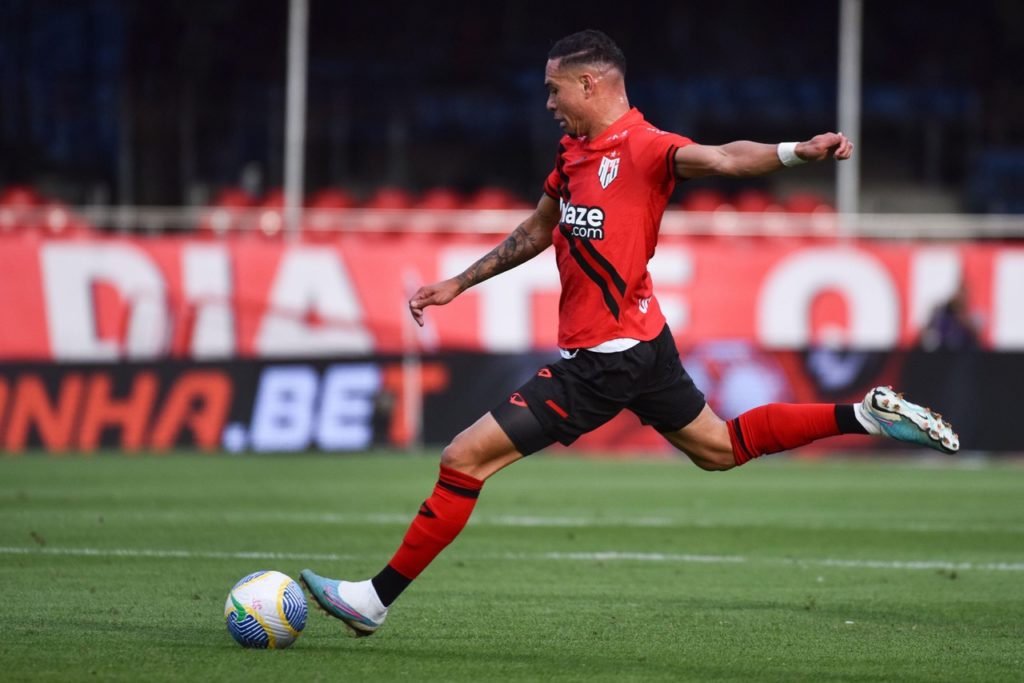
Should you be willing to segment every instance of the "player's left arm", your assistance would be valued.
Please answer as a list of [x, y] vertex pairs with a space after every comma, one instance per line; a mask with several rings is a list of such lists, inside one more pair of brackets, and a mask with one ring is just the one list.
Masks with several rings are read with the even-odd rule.
[[[720, 175], [741, 177], [761, 175], [785, 168], [780, 159], [778, 145], [758, 143], [749, 141], [737, 141], [715, 146], [692, 143], [679, 148], [674, 154], [674, 168], [676, 176], [682, 178], [693, 178], [710, 175]], [[809, 140], [797, 143], [793, 151], [799, 160], [809, 162], [830, 159], [843, 160], [850, 158], [853, 152], [853, 144], [841, 133], [830, 132], [817, 135]]]

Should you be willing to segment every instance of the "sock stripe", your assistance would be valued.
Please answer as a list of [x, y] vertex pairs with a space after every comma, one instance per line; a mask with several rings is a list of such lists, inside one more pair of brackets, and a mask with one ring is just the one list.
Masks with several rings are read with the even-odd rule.
[[738, 417], [729, 421], [729, 423], [733, 428], [734, 433], [736, 437], [736, 442], [742, 452], [742, 462], [739, 462], [739, 458], [737, 464], [742, 464], [756, 457], [752, 453], [744, 438], [739, 418]]
[[869, 434], [868, 430], [860, 422], [857, 417], [855, 406], [850, 404], [836, 404], [834, 411], [836, 422], [840, 433], [845, 434]]
[[442, 479], [439, 479], [437, 485], [455, 494], [463, 497], [475, 499], [479, 497], [480, 491], [479, 489], [473, 489], [455, 485], [447, 482]]

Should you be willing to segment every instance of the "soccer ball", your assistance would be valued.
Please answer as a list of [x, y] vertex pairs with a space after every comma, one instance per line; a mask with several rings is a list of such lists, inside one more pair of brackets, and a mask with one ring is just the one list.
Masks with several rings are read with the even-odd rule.
[[280, 649], [289, 647], [299, 636], [305, 625], [308, 609], [305, 597], [299, 585], [287, 575], [277, 571], [261, 570], [244, 577], [231, 590], [226, 601], [224, 613], [228, 630], [236, 641], [244, 647]]

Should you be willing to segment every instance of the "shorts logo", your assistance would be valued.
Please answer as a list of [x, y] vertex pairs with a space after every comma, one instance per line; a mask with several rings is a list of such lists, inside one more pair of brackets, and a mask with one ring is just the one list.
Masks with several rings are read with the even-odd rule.
[[647, 297], [639, 300], [639, 309], [641, 313], [646, 314], [649, 309], [649, 304], [652, 297]]
[[521, 407], [527, 407], [527, 403], [517, 391], [510, 396], [509, 402], [514, 405]]
[[612, 152], [610, 156], [603, 156], [599, 167], [598, 174], [602, 189], [606, 189], [617, 176], [621, 159], [619, 157], [617, 152]]
[[605, 220], [605, 211], [600, 207], [591, 207], [567, 203], [564, 199], [560, 199], [561, 218], [560, 224], [568, 228], [571, 236], [591, 240], [604, 240], [604, 235], [603, 225]]
[[552, 373], [549, 368], [545, 367], [538, 371], [537, 376], [544, 378], [552, 378]]

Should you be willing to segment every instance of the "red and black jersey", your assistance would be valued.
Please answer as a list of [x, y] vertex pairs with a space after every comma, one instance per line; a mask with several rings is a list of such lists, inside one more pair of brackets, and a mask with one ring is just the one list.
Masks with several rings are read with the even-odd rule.
[[653, 284], [647, 265], [655, 250], [662, 216], [675, 185], [674, 151], [693, 142], [688, 138], [659, 130], [646, 121], [634, 107], [593, 140], [563, 136], [554, 168], [544, 184], [544, 192], [560, 202], [561, 218], [553, 236], [562, 289], [559, 305], [559, 346], [566, 349], [592, 347], [612, 339], [629, 338], [645, 341], [655, 338], [666, 324], [653, 290]]

